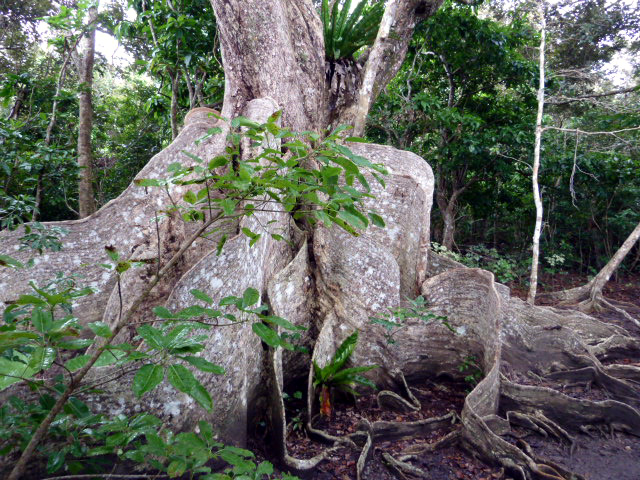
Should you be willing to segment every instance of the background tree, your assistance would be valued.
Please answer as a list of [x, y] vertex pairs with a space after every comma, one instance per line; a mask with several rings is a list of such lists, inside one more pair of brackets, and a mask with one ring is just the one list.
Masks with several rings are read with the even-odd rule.
[[83, 218], [93, 213], [96, 209], [93, 186], [93, 158], [91, 137], [93, 125], [93, 88], [95, 45], [95, 32], [98, 13], [98, 2], [88, 5], [86, 30], [82, 35], [82, 39], [80, 43], [80, 55], [78, 68], [79, 74], [79, 94], [78, 137], [77, 147], [78, 155], [78, 164], [80, 171], [80, 175], [78, 187], [78, 205], [79, 217]]
[[533, 40], [533, 31], [523, 19], [517, 19], [506, 25], [487, 19], [480, 19], [471, 8], [451, 5], [444, 8], [418, 28], [403, 68], [375, 105], [368, 133], [371, 138], [418, 153], [434, 165], [437, 180], [436, 199], [442, 225], [441, 243], [449, 250], [453, 250], [456, 222], [461, 208], [467, 210], [482, 197], [496, 198], [502, 184], [517, 170], [513, 158], [527, 157], [531, 149], [527, 141], [528, 121], [532, 121], [534, 98], [533, 88], [534, 66], [525, 56], [525, 49]]

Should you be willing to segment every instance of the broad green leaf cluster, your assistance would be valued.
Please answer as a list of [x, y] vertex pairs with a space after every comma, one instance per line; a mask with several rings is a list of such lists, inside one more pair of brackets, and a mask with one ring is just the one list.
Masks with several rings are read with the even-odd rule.
[[[334, 224], [354, 235], [371, 223], [382, 228], [385, 223], [381, 216], [365, 207], [364, 200], [372, 197], [368, 176], [384, 186], [383, 176], [387, 173], [384, 167], [354, 153], [344, 145], [341, 134], [347, 127], [339, 127], [325, 136], [312, 132], [297, 133], [277, 125], [281, 113], [277, 112], [262, 125], [242, 117], [233, 119], [225, 153], [207, 161], [184, 151], [193, 165], [173, 164], [169, 167], [169, 177], [162, 179], [137, 179], [136, 184], [143, 187], [160, 187], [167, 190], [172, 185], [192, 185], [198, 188], [184, 193], [183, 203], [172, 205], [186, 221], [201, 221], [215, 211], [226, 217], [252, 216], [256, 211], [279, 211], [292, 215], [295, 220], [305, 219], [312, 223], [323, 222], [327, 227]], [[243, 139], [250, 139], [253, 148], [258, 148], [263, 152], [254, 157], [243, 159], [241, 145]], [[242, 231], [250, 240], [250, 245], [254, 245], [264, 233], [252, 231], [245, 227]], [[224, 197], [214, 197], [209, 193], [216, 190], [225, 191]], [[283, 239], [280, 232], [270, 232], [275, 240]], [[277, 149], [272, 142], [283, 142]], [[220, 133], [217, 127], [209, 135]], [[220, 249], [227, 238], [223, 238], [219, 245]]]
[[315, 361], [313, 362], [314, 374], [313, 386], [321, 390], [321, 404], [325, 404], [328, 399], [323, 399], [322, 396], [326, 395], [327, 389], [336, 389], [356, 395], [358, 394], [353, 388], [355, 384], [376, 388], [375, 383], [360, 374], [379, 367], [376, 365], [358, 366], [345, 368], [345, 365], [355, 350], [358, 340], [358, 331], [355, 331], [340, 344], [330, 362], [322, 368]]

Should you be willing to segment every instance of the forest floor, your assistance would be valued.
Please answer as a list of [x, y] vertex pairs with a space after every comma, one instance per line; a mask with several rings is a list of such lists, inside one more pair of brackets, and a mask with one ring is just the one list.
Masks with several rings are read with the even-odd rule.
[[[616, 432], [594, 431], [579, 434], [573, 447], [523, 430], [517, 434], [527, 434], [526, 441], [537, 454], [582, 475], [588, 480], [640, 480], [640, 438]], [[466, 451], [456, 446], [438, 449], [431, 453], [423, 454], [410, 463], [422, 471], [423, 475], [396, 474], [386, 463], [382, 455], [388, 453], [396, 458], [408, 449], [435, 442], [451, 431], [452, 427], [435, 431], [422, 438], [406, 438], [398, 440], [376, 442], [362, 478], [368, 480], [390, 480], [420, 478], [435, 480], [481, 480], [508, 479], [500, 469], [486, 465]], [[371, 422], [379, 420], [406, 422], [442, 416], [452, 411], [460, 414], [466, 395], [474, 385], [471, 378], [468, 383], [458, 383], [440, 379], [412, 385], [412, 391], [422, 404], [420, 412], [398, 413], [382, 410], [377, 405], [375, 393], [358, 397], [354, 402], [337, 403], [331, 419], [320, 418], [315, 420], [314, 426], [336, 436], [343, 436], [356, 431], [363, 418]], [[301, 418], [305, 409], [303, 401], [294, 399], [293, 395], [286, 400], [289, 426], [288, 437], [288, 454], [298, 458], [311, 458], [327, 447], [309, 439], [303, 430]], [[303, 478], [311, 480], [355, 480], [359, 451], [343, 447]], [[607, 297], [630, 304], [628, 312], [640, 318], [640, 276], [610, 281], [605, 292]], [[585, 278], [574, 275], [543, 276], [541, 283], [542, 292], [569, 288], [585, 284]], [[578, 398], [586, 398], [597, 401], [606, 399], [606, 393], [595, 386], [589, 387], [579, 386], [563, 389], [563, 393]], [[593, 315], [605, 322], [617, 324], [640, 336], [640, 330], [616, 312], [600, 312]], [[512, 285], [512, 295], [526, 297], [527, 291]], [[625, 363], [640, 365], [640, 358], [628, 358]], [[546, 386], [558, 386], [537, 383]]]

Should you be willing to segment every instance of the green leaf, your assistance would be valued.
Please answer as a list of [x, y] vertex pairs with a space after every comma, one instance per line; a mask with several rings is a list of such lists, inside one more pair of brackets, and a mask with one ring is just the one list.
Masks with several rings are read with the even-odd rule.
[[133, 393], [139, 398], [143, 396], [146, 393], [157, 387], [164, 379], [164, 368], [160, 365], [146, 364], [139, 369], [136, 373], [133, 380], [132, 389]]
[[201, 357], [190, 356], [180, 357], [201, 371], [211, 373], [218, 375], [226, 374], [224, 368], [218, 365], [212, 363]]
[[252, 323], [252, 328], [253, 332], [257, 335], [268, 345], [274, 348], [282, 345], [282, 341], [278, 334], [272, 329], [266, 325], [260, 322]]
[[181, 459], [177, 459], [172, 461], [167, 468], [167, 472], [170, 477], [178, 477], [184, 474], [187, 468], [185, 461]]
[[218, 256], [220, 255], [225, 244], [228, 238], [228, 234], [224, 234], [221, 238], [217, 244], [216, 249], [216, 255]]
[[67, 451], [63, 448], [64, 449], [58, 449], [49, 454], [47, 461], [47, 473], [50, 474], [54, 473], [60, 469], [65, 463]]
[[25, 294], [20, 296], [16, 302], [17, 305], [27, 305], [42, 306], [46, 306], [46, 301], [39, 297], [32, 295]]
[[78, 418], [85, 418], [90, 416], [91, 412], [88, 406], [82, 401], [75, 397], [70, 397], [64, 408], [64, 412], [72, 414]]
[[[15, 383], [22, 381], [22, 378], [30, 378], [38, 371], [36, 369], [29, 367], [24, 363], [20, 362], [12, 361], [0, 356], [0, 391]], [[20, 376], [21, 378], [15, 378]]]
[[224, 166], [228, 164], [230, 160], [229, 157], [225, 156], [217, 156], [209, 162], [208, 167], [210, 170], [214, 170], [216, 168]]
[[374, 225], [378, 227], [383, 228], [385, 227], [385, 223], [383, 218], [377, 214], [373, 212], [369, 212], [368, 215]]
[[131, 268], [131, 263], [128, 261], [120, 261], [116, 264], [115, 269], [118, 274], [121, 274], [125, 272]]
[[11, 331], [7, 332], [0, 332], [0, 351], [18, 346], [25, 343], [29, 343], [31, 339], [32, 340], [39, 339], [40, 335], [32, 332], [16, 331]]
[[111, 246], [105, 246], [105, 250], [110, 259], [115, 262], [119, 261], [120, 256], [115, 247]]
[[213, 299], [205, 293], [200, 290], [196, 289], [192, 289], [190, 292], [193, 296], [200, 300], [201, 300], [210, 305], [214, 304], [213, 303]]
[[289, 330], [306, 330], [306, 327], [301, 326], [297, 326], [293, 324], [287, 320], [281, 317], [275, 316], [264, 316], [262, 320], [282, 327]]
[[359, 214], [354, 211], [355, 209], [342, 209], [337, 213], [338, 217], [345, 221], [350, 225], [357, 229], [365, 229], [368, 224], [368, 220], [361, 214]]
[[197, 203], [197, 198], [194, 192], [190, 190], [184, 194], [183, 199], [188, 203], [193, 205]]
[[121, 350], [116, 350], [108, 349], [103, 352], [98, 358], [93, 367], [102, 367], [110, 365], [116, 363], [121, 359], [127, 356], [127, 353]]
[[187, 319], [202, 316], [206, 314], [206, 310], [208, 310], [203, 307], [198, 305], [193, 305], [181, 310], [175, 314], [176, 319], [177, 318]]
[[229, 198], [225, 198], [218, 202], [220, 205], [220, 207], [223, 211], [224, 215], [229, 216], [233, 215], [235, 212], [237, 201], [234, 200]]
[[88, 324], [89, 327], [97, 336], [105, 338], [111, 338], [112, 334], [111, 330], [107, 324], [101, 321], [93, 322]]
[[156, 316], [163, 319], [171, 319], [175, 318], [175, 315], [165, 307], [163, 306], [158, 306], [153, 308], [153, 311]]
[[24, 268], [24, 264], [19, 261], [16, 259], [10, 256], [2, 254], [0, 254], [0, 266], [3, 267]]
[[355, 332], [345, 339], [336, 351], [336, 352], [331, 363], [335, 368], [335, 371], [338, 371], [346, 362], [354, 351], [357, 344], [358, 338], [358, 331], [356, 330]]
[[219, 301], [219, 305], [222, 306], [227, 306], [234, 305], [240, 308], [242, 305], [242, 299], [238, 297], [232, 296], [228, 296], [223, 298]]
[[72, 372], [76, 371], [83, 367], [89, 360], [91, 357], [88, 355], [80, 355], [68, 360], [65, 364], [66, 368]]
[[165, 346], [164, 341], [164, 337], [161, 331], [149, 325], [145, 324], [137, 328], [137, 332], [147, 343], [151, 347], [155, 349], [160, 349]]
[[38, 371], [45, 370], [49, 369], [55, 360], [57, 356], [57, 350], [53, 348], [49, 347], [36, 347], [32, 353], [28, 365], [29, 368]]
[[197, 450], [201, 450], [207, 447], [206, 443], [194, 432], [182, 432], [177, 435], [175, 439], [177, 444], [179, 444], [181, 448], [184, 448], [188, 451], [193, 452]]
[[270, 462], [266, 461], [264, 461], [257, 465], [255, 474], [255, 478], [261, 478], [262, 475], [272, 475], [274, 470], [273, 466]]
[[250, 287], [245, 290], [243, 294], [242, 301], [242, 308], [247, 308], [255, 304], [260, 300], [260, 296], [259, 292], [255, 289]]
[[162, 182], [160, 180], [156, 179], [134, 179], [134, 184], [138, 186], [145, 187], [155, 187], [162, 186]]
[[166, 453], [166, 447], [164, 442], [160, 436], [153, 432], [145, 433], [145, 437], [147, 442], [147, 446], [153, 454], [161, 456]]
[[213, 429], [209, 423], [203, 420], [198, 421], [198, 428], [199, 426], [200, 433], [207, 442], [210, 443], [213, 441], [214, 437], [214, 433]]
[[211, 397], [209, 393], [203, 385], [199, 381], [195, 380], [195, 383], [189, 392], [187, 392], [192, 398], [206, 410], [209, 412], [211, 412], [213, 408], [213, 402]]
[[52, 325], [52, 317], [50, 312], [41, 310], [40, 308], [35, 308], [32, 312], [31, 319], [32, 323], [37, 330], [43, 333], [47, 332], [51, 329]]
[[86, 348], [91, 345], [95, 342], [91, 339], [75, 339], [71, 340], [60, 341], [55, 344], [61, 349], [77, 350]]
[[182, 365], [176, 364], [168, 366], [168, 379], [171, 385], [179, 391], [189, 394], [196, 383], [196, 380], [191, 371]]
[[379, 367], [376, 365], [369, 365], [367, 366], [362, 366], [343, 369], [334, 374], [332, 378], [332, 382], [339, 383], [345, 381], [350, 382], [358, 382], [358, 378], [365, 378], [355, 374], [361, 373], [372, 370]]
[[231, 121], [231, 126], [235, 128], [240, 127], [246, 127], [254, 129], [258, 129], [262, 126], [260, 124], [247, 118], [242, 116], [238, 116]]

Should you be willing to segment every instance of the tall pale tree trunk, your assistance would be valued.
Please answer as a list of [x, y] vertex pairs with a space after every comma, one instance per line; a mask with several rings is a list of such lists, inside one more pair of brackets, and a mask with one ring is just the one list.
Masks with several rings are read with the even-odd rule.
[[96, 208], [93, 187], [93, 158], [91, 137], [93, 122], [93, 113], [92, 94], [95, 48], [95, 23], [97, 16], [97, 2], [88, 9], [89, 26], [81, 42], [81, 49], [79, 95], [79, 105], [78, 150], [78, 165], [80, 169], [78, 188], [79, 217], [84, 218], [95, 212]]
[[534, 230], [532, 245], [533, 250], [530, 280], [530, 288], [528, 294], [527, 301], [530, 305], [534, 305], [537, 291], [540, 239], [542, 227], [543, 213], [543, 208], [538, 180], [540, 165], [540, 157], [541, 143], [543, 130], [542, 125], [544, 109], [545, 83], [545, 61], [546, 31], [545, 6], [544, 2], [540, 2], [539, 7], [541, 39], [539, 49], [539, 86], [537, 96], [538, 107], [536, 121], [535, 138], [534, 157], [532, 177], [532, 187], [536, 211], [536, 220]]

